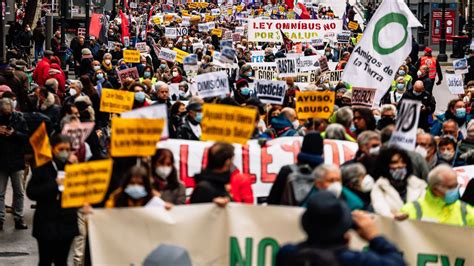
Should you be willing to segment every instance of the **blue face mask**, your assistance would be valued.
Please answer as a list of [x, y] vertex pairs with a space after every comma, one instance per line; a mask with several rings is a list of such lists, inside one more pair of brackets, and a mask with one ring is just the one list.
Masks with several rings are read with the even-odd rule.
[[466, 109], [464, 108], [457, 108], [456, 111], [456, 117], [460, 119], [464, 119], [466, 116]]
[[423, 93], [421, 92], [419, 92], [413, 91], [413, 93], [415, 96], [419, 96]]
[[184, 91], [179, 91], [179, 96], [182, 98], [184, 98], [186, 94]]
[[118, 67], [122, 70], [123, 70], [127, 68], [128, 67], [124, 64], [122, 64]]
[[403, 70], [399, 70], [398, 74], [401, 76], [403, 76], [407, 73]]
[[459, 198], [460, 197], [458, 188], [453, 188], [455, 189], [451, 189], [447, 191], [446, 191], [444, 199], [445, 203], [449, 205], [455, 203]]
[[202, 113], [200, 112], [196, 114], [196, 119], [195, 117], [196, 122], [200, 123], [202, 120]]
[[391, 169], [389, 170], [391, 175], [394, 180], [402, 180], [406, 177], [407, 173], [407, 172], [406, 168], [398, 168], [394, 169]]
[[144, 198], [146, 195], [147, 197], [147, 192], [144, 187], [145, 186], [139, 185], [128, 185], [125, 189], [124, 191], [127, 195], [136, 200], [139, 199]]
[[405, 85], [402, 83], [397, 83], [396, 88], [397, 86], [397, 89], [401, 91], [404, 90]]
[[144, 77], [146, 78], [150, 78], [151, 76], [151, 72], [147, 71], [144, 72]]
[[249, 72], [245, 75], [248, 77], [252, 77], [252, 72]]
[[166, 65], [165, 64], [161, 64], [160, 67], [160, 68], [164, 70], [166, 67]]
[[241, 90], [241, 94], [245, 96], [248, 96], [250, 93], [250, 91], [248, 87], [243, 87]]
[[103, 74], [97, 74], [96, 77], [98, 80], [102, 80], [104, 78]]
[[144, 102], [145, 98], [145, 93], [143, 92], [136, 92], [134, 96], [135, 100], [136, 101], [141, 103]]

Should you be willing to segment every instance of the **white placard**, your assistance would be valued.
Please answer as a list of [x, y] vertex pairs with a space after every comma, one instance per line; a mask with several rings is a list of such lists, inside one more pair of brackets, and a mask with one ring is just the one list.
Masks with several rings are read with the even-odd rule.
[[414, 151], [416, 144], [416, 138], [418, 126], [419, 118], [421, 110], [421, 102], [413, 100], [401, 100], [401, 106], [398, 112], [397, 119], [396, 127], [390, 139], [389, 145], [395, 145], [399, 147], [404, 149]]
[[447, 84], [448, 84], [448, 88], [451, 93], [456, 95], [463, 94], [465, 93], [464, 88], [464, 84], [462, 75], [454, 74], [448, 74], [447, 72], [446, 76]]
[[285, 81], [258, 80], [254, 81], [254, 90], [257, 96], [262, 103], [277, 104], [283, 104], [284, 99], [287, 88], [287, 85]]
[[177, 52], [166, 48], [161, 48], [158, 58], [161, 59], [165, 60], [169, 62], [174, 62], [176, 58]]
[[229, 91], [228, 74], [224, 71], [218, 71], [220, 72], [215, 72], [204, 74], [199, 75], [196, 77], [197, 89], [198, 95], [202, 98], [216, 97], [217, 96], [226, 95]]
[[280, 77], [292, 77], [297, 76], [296, 62], [296, 58], [281, 58], [276, 60], [278, 75]]

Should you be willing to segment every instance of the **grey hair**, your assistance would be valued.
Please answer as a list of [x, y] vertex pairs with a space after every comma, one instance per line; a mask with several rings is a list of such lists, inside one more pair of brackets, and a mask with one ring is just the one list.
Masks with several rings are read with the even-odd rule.
[[460, 130], [459, 129], [458, 123], [454, 120], [452, 119], [448, 119], [450, 120], [445, 120], [447, 121], [443, 122], [443, 125], [447, 123], [453, 123], [455, 126], [456, 130]]
[[446, 164], [442, 164], [437, 166], [430, 171], [428, 175], [428, 186], [431, 187], [435, 187], [439, 185], [443, 182], [443, 178], [447, 172], [450, 172], [456, 175], [456, 173], [452, 168], [452, 167]]
[[381, 106], [380, 111], [382, 115], [385, 111], [393, 111], [395, 115], [396, 118], [397, 114], [397, 110], [395, 106], [391, 104], [385, 104]]
[[380, 142], [381, 138], [380, 136], [377, 132], [368, 130], [361, 133], [357, 138], [357, 142], [359, 146], [363, 146], [367, 144], [370, 140], [375, 139], [379, 140]]
[[348, 184], [353, 183], [358, 180], [360, 176], [365, 176], [367, 173], [366, 169], [363, 164], [359, 163], [353, 163], [341, 167], [341, 174], [343, 182], [343, 184]]
[[154, 88], [156, 93], [157, 92], [158, 92], [161, 87], [168, 84], [164, 83], [166, 82], [161, 81], [157, 81], [155, 84]]
[[342, 124], [345, 127], [350, 127], [351, 124], [353, 120], [353, 112], [351, 108], [346, 106], [337, 110], [336, 115], [336, 123]]
[[74, 121], [80, 121], [80, 120], [77, 116], [73, 115], [68, 115], [64, 116], [62, 120], [60, 122], [60, 126], [61, 130], [63, 129], [65, 125], [70, 123]]
[[331, 164], [321, 164], [313, 170], [312, 174], [316, 181], [317, 180], [322, 180], [326, 176], [328, 172], [336, 172], [340, 173], [340, 170], [338, 166]]
[[59, 85], [58, 79], [57, 81], [55, 78], [51, 78], [47, 80], [46, 79], [45, 85], [48, 86], [58, 87]]
[[75, 84], [82, 92], [83, 86], [83, 85], [81, 81], [79, 80], [74, 80], [70, 83]]
[[340, 124], [335, 123], [328, 125], [326, 129], [326, 139], [345, 140], [345, 130], [343, 126]]

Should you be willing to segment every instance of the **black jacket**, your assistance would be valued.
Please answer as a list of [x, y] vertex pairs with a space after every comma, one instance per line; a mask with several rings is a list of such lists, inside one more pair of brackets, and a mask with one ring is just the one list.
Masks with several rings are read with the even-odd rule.
[[194, 189], [190, 199], [190, 203], [206, 203], [213, 202], [213, 198], [220, 197], [230, 196], [225, 188], [225, 185], [230, 182], [230, 172], [222, 173], [218, 174], [207, 170], [204, 170], [203, 172], [195, 176], [196, 185]]
[[13, 135], [9, 136], [0, 136], [0, 168], [4, 171], [18, 171], [24, 169], [25, 165], [24, 157], [28, 141], [28, 136], [29, 130], [26, 121], [21, 113], [17, 112], [13, 112], [9, 120], [4, 122], [0, 121], [0, 126], [5, 126], [10, 127], [14, 129]]
[[[33, 228], [33, 237], [44, 240], [60, 240], [71, 239], [79, 234], [77, 222], [77, 208], [71, 208], [65, 209], [61, 208], [61, 193], [56, 182], [57, 175], [57, 171], [53, 165], [52, 161], [40, 167], [32, 169], [32, 177], [27, 186], [26, 194], [31, 200], [36, 201], [36, 210], [34, 215]], [[58, 164], [57, 164], [58, 169], [65, 169]]]
[[420, 101], [422, 105], [422, 108], [420, 113], [419, 120], [418, 128], [421, 128], [425, 130], [425, 131], [429, 131], [430, 126], [429, 123], [428, 119], [433, 113], [436, 109], [436, 101], [434, 97], [429, 93], [425, 91], [424, 90], [422, 94], [418, 96], [413, 93], [413, 89], [405, 93], [402, 97], [400, 101], [400, 104], [396, 107], [400, 108], [402, 106], [401, 102], [402, 102], [407, 99], [412, 100]]
[[199, 141], [199, 137], [196, 136], [192, 130], [190, 124], [191, 122], [189, 117], [187, 116], [186, 116], [183, 123], [181, 125], [178, 129], [177, 132], [178, 139], [193, 140]]

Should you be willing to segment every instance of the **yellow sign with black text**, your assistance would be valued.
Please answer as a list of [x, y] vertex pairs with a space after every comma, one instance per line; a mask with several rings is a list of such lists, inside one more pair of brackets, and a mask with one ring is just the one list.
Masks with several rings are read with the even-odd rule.
[[333, 112], [335, 101], [335, 93], [328, 91], [309, 91], [307, 92], [296, 92], [296, 110], [298, 118], [299, 119], [317, 118], [328, 119]]
[[130, 63], [140, 63], [140, 51], [138, 50], [123, 50], [123, 58], [125, 62]]
[[185, 57], [189, 56], [189, 53], [188, 53], [177, 48], [172, 49], [176, 52], [176, 59], [175, 57], [176, 62], [183, 64], [184, 61], [183, 61]]
[[133, 92], [111, 89], [106, 89], [102, 89], [100, 107], [100, 111], [103, 112], [116, 113], [120, 113], [132, 110], [134, 99], [134, 94]]

